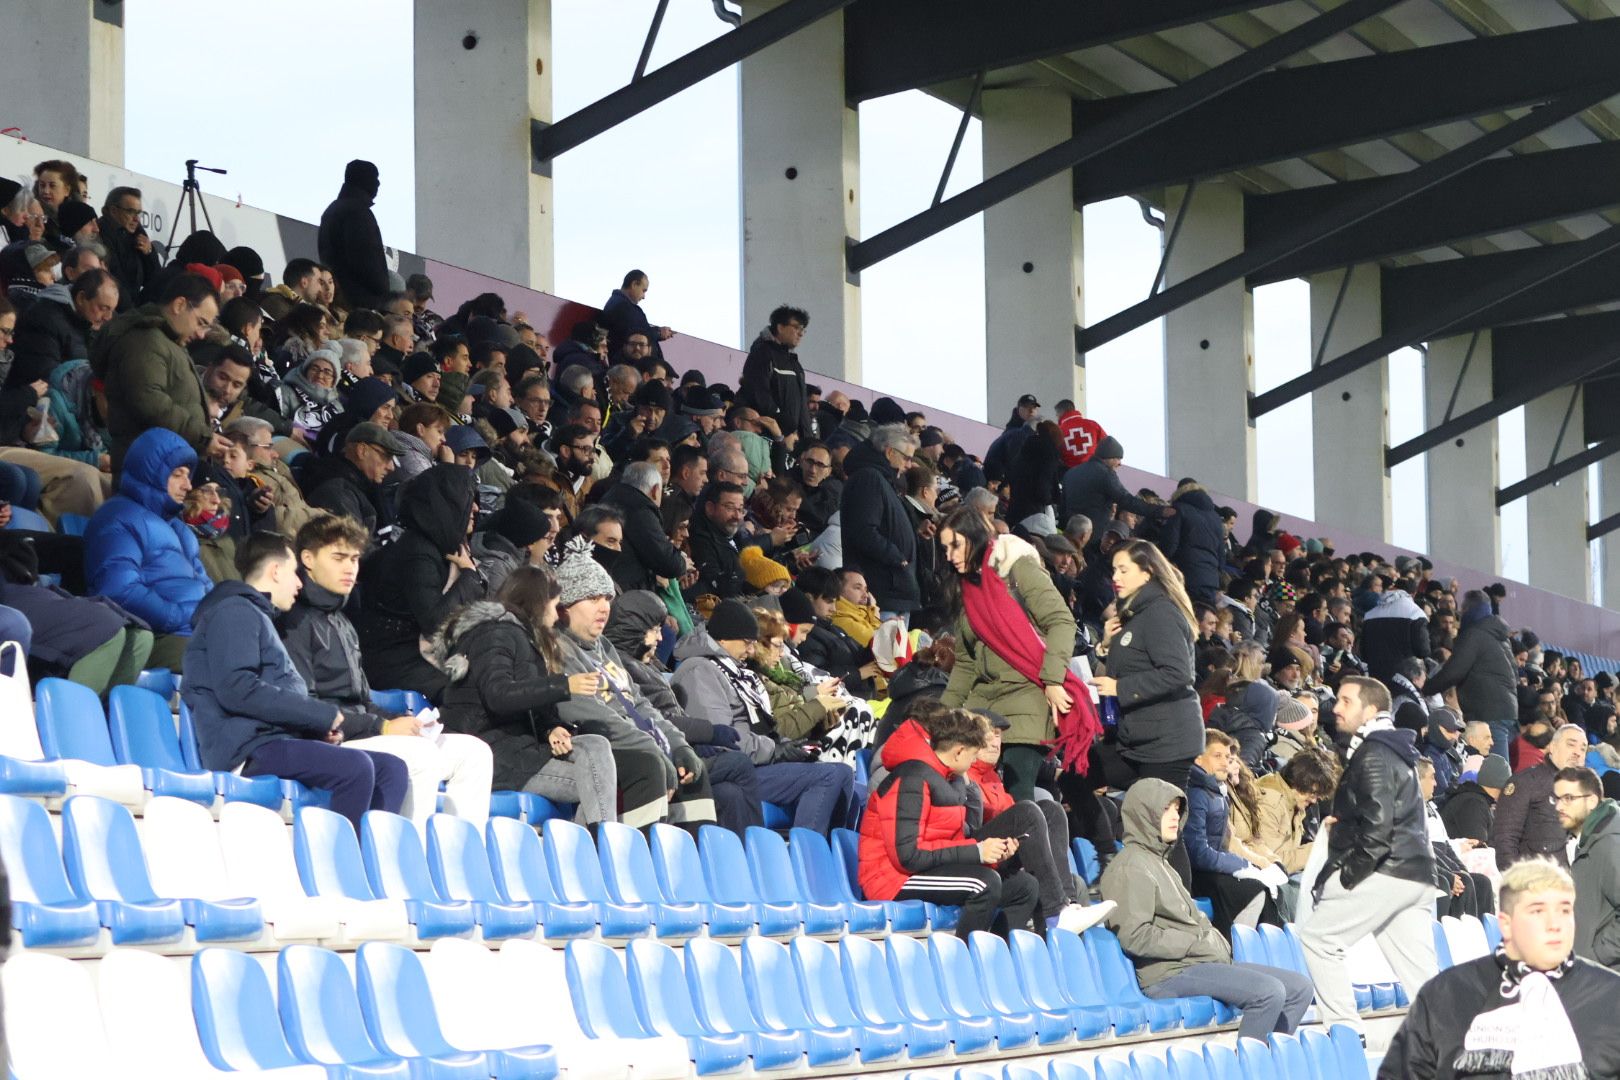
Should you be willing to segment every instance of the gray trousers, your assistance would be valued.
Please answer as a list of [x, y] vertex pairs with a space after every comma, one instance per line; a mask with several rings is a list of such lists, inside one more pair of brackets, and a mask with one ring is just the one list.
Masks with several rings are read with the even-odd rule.
[[1250, 963], [1205, 963], [1191, 966], [1143, 990], [1145, 996], [1156, 999], [1190, 996], [1208, 996], [1241, 1010], [1239, 1036], [1265, 1041], [1271, 1032], [1291, 1033], [1297, 1028], [1313, 999], [1313, 987], [1310, 980], [1294, 971]]
[[1352, 982], [1345, 961], [1347, 950], [1367, 934], [1371, 934], [1412, 1001], [1416, 999], [1420, 987], [1438, 971], [1433, 935], [1435, 889], [1432, 882], [1415, 882], [1376, 872], [1352, 890], [1345, 889], [1336, 870], [1329, 878], [1319, 902], [1298, 932], [1307, 966], [1316, 988], [1322, 1024], [1346, 1023], [1361, 1031]]
[[540, 795], [554, 802], [577, 804], [576, 822], [583, 824], [616, 820], [617, 802], [617, 772], [611, 746], [604, 736], [583, 734], [572, 736], [572, 751], [566, 759], [553, 757], [524, 786], [525, 791]]

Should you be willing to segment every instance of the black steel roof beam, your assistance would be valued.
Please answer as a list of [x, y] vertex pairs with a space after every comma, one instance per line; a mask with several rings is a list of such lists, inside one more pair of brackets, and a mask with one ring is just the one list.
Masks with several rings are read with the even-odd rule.
[[848, 6], [854, 0], [786, 0], [780, 5], [569, 115], [550, 124], [531, 119], [531, 153], [534, 170], [544, 172], [549, 161], [684, 90], [775, 43], [818, 20]]
[[1535, 250], [1536, 257], [1512, 272], [1478, 289], [1447, 298], [1412, 321], [1386, 331], [1377, 338], [1250, 399], [1250, 416], [1254, 419], [1308, 393], [1325, 386], [1397, 350], [1413, 344], [1459, 333], [1458, 326], [1523, 294], [1558, 279], [1601, 258], [1620, 251], [1620, 226], [1614, 226], [1583, 241]]
[[[1442, 185], [1366, 221], [1359, 227], [1313, 245], [1249, 278], [1251, 287], [1529, 226], [1620, 205], [1620, 143], [1610, 142], [1527, 154], [1485, 162]], [[1267, 195], [1245, 197], [1245, 234], [1248, 247], [1263, 244], [1283, 232], [1322, 217], [1361, 193], [1388, 189], [1393, 178], [1379, 177]]]
[[852, 103], [973, 74], [980, 69], [993, 70], [1240, 12], [1276, 5], [1284, 0], [1088, 0], [1020, 0], [1015, 15], [999, 3], [976, 0], [861, 0], [850, 9], [846, 21], [846, 95]]
[[[1212, 176], [1547, 100], [1611, 77], [1620, 47], [1620, 18], [1616, 18], [1274, 71], [1161, 127], [1150, 145], [1134, 145], [1088, 162], [1074, 174], [1076, 203], [1084, 204], [1182, 182], [1197, 176]], [[1173, 89], [1075, 103], [1075, 131], [1084, 131]]]
[[1620, 512], [1609, 516], [1587, 526], [1587, 538], [1588, 542], [1599, 539], [1620, 528]]
[[1556, 389], [1612, 371], [1620, 360], [1620, 313], [1606, 313], [1502, 328], [1493, 333], [1493, 395], [1489, 401], [1386, 451], [1385, 467], [1393, 467]]
[[1595, 444], [1585, 450], [1526, 477], [1522, 480], [1505, 488], [1499, 488], [1496, 495], [1496, 505], [1500, 507], [1517, 500], [1620, 452], [1620, 438], [1612, 438]]
[[857, 273], [1062, 172], [1149, 132], [1256, 77], [1276, 63], [1328, 39], [1363, 20], [1397, 5], [1403, 0], [1350, 0], [1176, 87], [1119, 114], [861, 242], [851, 244], [846, 255], [848, 270]]
[[[1382, 302], [1383, 326], [1390, 328], [1408, 327], [1427, 320], [1431, 312], [1459, 295], [1469, 295], [1489, 289], [1511, 276], [1546, 259], [1547, 248], [1533, 248], [1382, 269]], [[1561, 275], [1448, 328], [1453, 334], [1515, 323], [1620, 300], [1620, 253], [1610, 253], [1586, 265], [1580, 274]]]
[[1220, 288], [1255, 273], [1319, 241], [1349, 229], [1389, 208], [1430, 190], [1493, 155], [1609, 97], [1620, 80], [1619, 70], [1600, 89], [1575, 91], [1561, 97], [1397, 177], [1388, 188], [1360, 192], [1321, 218], [1300, 224], [1161, 291], [1154, 296], [1085, 328], [1081, 338], [1088, 352]]

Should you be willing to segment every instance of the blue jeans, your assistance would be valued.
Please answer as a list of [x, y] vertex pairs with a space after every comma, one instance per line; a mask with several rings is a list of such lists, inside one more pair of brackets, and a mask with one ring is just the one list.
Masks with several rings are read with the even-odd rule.
[[792, 807], [793, 825], [829, 835], [832, 828], [847, 826], [853, 800], [854, 772], [849, 766], [839, 763], [782, 763], [754, 767], [760, 798], [764, 801]]
[[371, 808], [396, 813], [400, 810], [407, 792], [409, 776], [404, 759], [389, 754], [349, 748], [312, 739], [284, 738], [267, 743], [255, 749], [243, 768], [244, 776], [272, 775], [285, 779], [297, 780], [309, 787], [331, 792], [331, 810], [349, 819], [359, 834], [362, 815]]
[[1504, 720], [1493, 720], [1486, 721], [1493, 736], [1492, 753], [1501, 757], [1506, 761], [1511, 761], [1510, 754], [1510, 747], [1517, 734], [1518, 726], [1515, 717]]
[[1310, 979], [1294, 971], [1250, 963], [1205, 963], [1191, 966], [1143, 990], [1146, 996], [1156, 999], [1190, 996], [1210, 996], [1242, 1011], [1238, 1036], [1263, 1040], [1272, 1032], [1290, 1033], [1296, 1029], [1313, 998], [1314, 988]]

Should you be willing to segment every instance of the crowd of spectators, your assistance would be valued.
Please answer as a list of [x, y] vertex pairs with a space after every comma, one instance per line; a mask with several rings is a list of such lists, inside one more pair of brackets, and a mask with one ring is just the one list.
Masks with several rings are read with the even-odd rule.
[[[72, 166], [47, 160], [29, 185], [4, 184], [0, 280], [0, 562], [5, 636], [24, 641], [33, 675], [61, 674], [104, 692], [152, 666], [180, 672], [206, 766], [309, 780], [351, 819], [377, 806], [425, 818], [442, 781], [453, 812], [481, 821], [492, 785], [575, 805], [580, 822], [761, 824], [767, 801], [805, 828], [861, 827], [861, 881], [869, 896], [962, 903], [962, 930], [1112, 923], [1152, 991], [1207, 993], [1233, 925], [1283, 921], [1343, 896], [1417, 895], [1431, 915], [1491, 912], [1498, 871], [1529, 855], [1567, 862], [1570, 831], [1612, 823], [1620, 752], [1614, 679], [1585, 671], [1501, 617], [1502, 587], [1463, 591], [1419, 557], [1388, 558], [1290, 534], [1264, 509], [1246, 530], [1191, 477], [1167, 498], [1120, 482], [1124, 446], [1065, 400], [1051, 411], [1025, 394], [981, 462], [924, 413], [817, 388], [796, 357], [811, 315], [788, 304], [768, 313], [734, 388], [670, 367], [661, 351], [674, 332], [643, 313], [650, 278], [637, 269], [557, 345], [492, 292], [437, 313], [432, 280], [390, 272], [373, 212], [378, 170], [355, 160], [321, 222], [317, 258], [294, 257], [272, 277], [257, 253], [197, 231], [165, 260], [141, 228], [141, 192], [106, 191], [99, 216]], [[1236, 981], [1263, 1023], [1291, 1027], [1309, 998], [1296, 983], [1262, 971]], [[1106, 871], [1097, 904], [1064, 863], [1071, 835], [1091, 840]], [[421, 692], [436, 712], [396, 717], [372, 704], [372, 688]], [[1327, 870], [1309, 876], [1313, 839], [1336, 816]], [[1306, 942], [1312, 963], [1343, 956], [1322, 936]], [[1174, 957], [1156, 950], [1183, 931], [1197, 944]], [[1388, 793], [1390, 814], [1343, 818]], [[87, 517], [81, 540], [49, 526]]]

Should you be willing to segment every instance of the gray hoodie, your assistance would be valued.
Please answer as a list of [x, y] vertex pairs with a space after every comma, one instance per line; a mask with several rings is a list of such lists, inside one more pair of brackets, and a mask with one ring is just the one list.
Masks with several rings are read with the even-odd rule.
[[[704, 629], [698, 629], [678, 643], [674, 655], [678, 663], [671, 687], [684, 712], [717, 724], [729, 724], [737, 731], [740, 749], [757, 765], [769, 764], [776, 751], [775, 725], [769, 711], [768, 695], [758, 677], [734, 661]], [[739, 688], [739, 683], [748, 685], [759, 684], [757, 699], [749, 701]]]
[[701, 772], [701, 760], [676, 727], [665, 719], [635, 685], [618, 653], [604, 636], [588, 644], [568, 631], [558, 633], [558, 643], [563, 661], [563, 675], [601, 672], [608, 678], [611, 689], [598, 696], [573, 695], [558, 705], [559, 717], [583, 733], [604, 735], [614, 746], [629, 750], [650, 751], [662, 749], [654, 737], [635, 723], [626, 705], [654, 724], [669, 747], [664, 754], [667, 788], [678, 787], [677, 763], [691, 772]]
[[1107, 922], [1136, 966], [1140, 985], [1152, 986], [1193, 965], [1208, 963], [1229, 963], [1233, 959], [1229, 946], [1197, 907], [1181, 879], [1164, 857], [1170, 845], [1161, 838], [1160, 822], [1167, 807], [1180, 802], [1185, 819], [1185, 798], [1180, 790], [1165, 781], [1146, 777], [1130, 786], [1122, 808], [1124, 847], [1111, 861], [1100, 882], [1102, 897], [1117, 904]]

